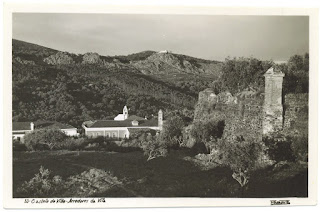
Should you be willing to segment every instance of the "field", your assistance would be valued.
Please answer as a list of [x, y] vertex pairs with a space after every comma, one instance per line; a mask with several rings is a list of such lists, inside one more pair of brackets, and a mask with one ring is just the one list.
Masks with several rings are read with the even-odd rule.
[[93, 195], [103, 197], [296, 197], [304, 197], [308, 195], [307, 186], [308, 171], [306, 165], [294, 164], [285, 165], [278, 169], [270, 168], [258, 171], [251, 177], [248, 187], [245, 191], [240, 192], [240, 186], [232, 177], [232, 172], [227, 168], [218, 167], [208, 170], [203, 170], [190, 161], [183, 159], [187, 156], [192, 156], [192, 152], [188, 150], [180, 150], [178, 151], [171, 151], [167, 157], [163, 158], [156, 158], [148, 162], [142, 152], [117, 153], [86, 151], [81, 152], [63, 151], [19, 152], [14, 152], [13, 165], [13, 184], [14, 198], [16, 189], [24, 182], [32, 178], [38, 171], [41, 165], [50, 170], [53, 175], [59, 175], [64, 179], [70, 176], [79, 174], [84, 171], [94, 168], [109, 171], [121, 181], [123, 182], [123, 187], [116, 186], [102, 193]]

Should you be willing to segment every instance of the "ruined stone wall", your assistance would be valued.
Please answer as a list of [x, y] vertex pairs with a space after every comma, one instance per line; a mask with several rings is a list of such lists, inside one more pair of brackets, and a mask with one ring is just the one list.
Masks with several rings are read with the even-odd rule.
[[[267, 117], [266, 117], [265, 113], [264, 94], [257, 94], [240, 96], [242, 95], [240, 94], [233, 96], [229, 93], [223, 93], [216, 95], [209, 89], [199, 93], [199, 99], [195, 109], [195, 114], [194, 121], [199, 121], [208, 119], [223, 120], [225, 121], [225, 127], [223, 137], [225, 138], [229, 136], [240, 135], [244, 136], [244, 138], [249, 138], [256, 139], [257, 141], [261, 139], [263, 135], [263, 123]], [[281, 125], [283, 124], [283, 133], [294, 136], [296, 134], [304, 134], [308, 132], [308, 94], [289, 94], [285, 96], [284, 105], [284, 116]]]
[[284, 103], [284, 127], [283, 131], [288, 135], [307, 135], [308, 133], [308, 94], [301, 93], [303, 94], [289, 94], [285, 96]]
[[225, 92], [217, 95], [211, 95], [209, 89], [199, 93], [199, 99], [198, 103], [196, 107], [194, 120], [199, 121], [207, 119], [221, 120], [225, 120], [225, 127], [223, 137], [233, 136], [237, 134], [242, 136], [245, 138], [249, 138], [258, 139], [262, 138], [262, 131], [263, 109], [263, 95], [243, 96], [239, 95], [237, 96], [233, 96], [229, 93]]

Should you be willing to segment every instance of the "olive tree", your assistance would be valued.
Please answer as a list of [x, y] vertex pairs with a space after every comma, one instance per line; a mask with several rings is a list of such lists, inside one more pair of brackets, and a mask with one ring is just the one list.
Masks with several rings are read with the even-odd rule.
[[247, 185], [249, 181], [251, 173], [258, 167], [259, 163], [259, 158], [262, 152], [262, 148], [261, 143], [251, 140], [246, 140], [241, 136], [232, 136], [225, 140], [219, 139], [218, 144], [219, 150], [221, 157], [221, 163], [230, 167], [233, 172], [232, 177], [239, 183], [242, 188]]
[[173, 116], [167, 120], [163, 127], [163, 129], [161, 132], [161, 138], [163, 142], [165, 142], [168, 147], [176, 147], [180, 146], [180, 147], [184, 145], [183, 140], [183, 129], [185, 125], [185, 123], [181, 117], [179, 116]]
[[158, 135], [151, 136], [153, 135], [149, 134], [145, 136], [141, 136], [142, 148], [144, 152], [144, 155], [148, 156], [147, 161], [154, 159], [158, 157], [165, 157], [167, 154], [168, 153], [167, 148], [164, 142], [161, 141], [160, 137], [161, 137], [158, 133]]

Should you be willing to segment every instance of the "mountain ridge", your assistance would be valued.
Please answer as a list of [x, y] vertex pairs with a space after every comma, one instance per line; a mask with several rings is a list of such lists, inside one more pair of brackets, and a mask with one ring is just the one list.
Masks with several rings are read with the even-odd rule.
[[[203, 65], [212, 65], [210, 61], [194, 58], [189, 56], [170, 53], [164, 55], [150, 50], [123, 56], [102, 56], [96, 53], [75, 54], [60, 51], [13, 39], [12, 77], [13, 85], [13, 120], [18, 121], [41, 120], [53, 120], [80, 126], [83, 121], [87, 120], [102, 119], [118, 114], [124, 105], [129, 105], [133, 114], [143, 117], [156, 114], [161, 107], [166, 113], [183, 108], [190, 118], [197, 99], [198, 92], [207, 87], [213, 81], [210, 73], [203, 71]], [[148, 74], [142, 71], [148, 69]]]
[[[170, 72], [181, 73], [192, 73], [196, 74], [207, 73], [216, 73], [220, 67], [222, 62], [202, 59], [180, 54], [168, 52], [169, 53], [161, 53], [154, 51], [148, 50], [127, 55], [113, 56], [107, 56], [96, 53], [88, 52], [84, 54], [78, 54], [62, 51], [23, 41], [12, 39], [13, 53], [13, 58], [18, 57], [23, 60], [32, 60], [36, 63], [40, 64], [43, 62], [52, 65], [62, 65], [78, 63], [101, 63], [108, 67], [111, 66], [115, 67], [120, 66], [128, 66], [139, 71], [144, 74], [153, 74]], [[35, 56], [35, 58], [29, 57], [31, 56]]]

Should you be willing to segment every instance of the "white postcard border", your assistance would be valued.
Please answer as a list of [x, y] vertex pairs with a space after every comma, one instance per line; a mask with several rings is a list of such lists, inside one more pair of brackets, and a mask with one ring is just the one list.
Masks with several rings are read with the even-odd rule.
[[[270, 206], [270, 200], [290, 200], [290, 205], [315, 205], [317, 201], [317, 172], [318, 162], [317, 157], [318, 143], [317, 130], [318, 104], [317, 106], [318, 94], [318, 65], [319, 54], [318, 49], [319, 41], [318, 22], [319, 18], [317, 9], [282, 8], [225, 8], [203, 7], [145, 6], [126, 6], [87, 4], [41, 4], [5, 3], [4, 8], [4, 78], [3, 89], [5, 93], [4, 98], [4, 120], [3, 127], [4, 135], [3, 142], [4, 184], [4, 204], [5, 208], [115, 208], [138, 207], [198, 207], [221, 206]], [[202, 198], [107, 198], [105, 203], [61, 203], [50, 203], [50, 201], [58, 198], [48, 198], [49, 203], [24, 203], [25, 199], [16, 198], [12, 198], [12, 145], [11, 141], [12, 123], [12, 94], [11, 90], [12, 86], [12, 14], [16, 12], [64, 13], [105, 13], [140, 14], [187, 14], [192, 15], [196, 14], [209, 15], [304, 15], [310, 16], [309, 23], [309, 52], [310, 56], [309, 113], [309, 154], [308, 189], [309, 193], [308, 198]], [[84, 200], [98, 200], [98, 198], [81, 198]], [[71, 198], [63, 198], [67, 200]], [[41, 198], [34, 201], [43, 199]]]

